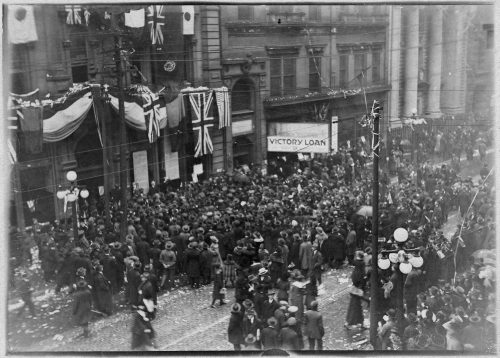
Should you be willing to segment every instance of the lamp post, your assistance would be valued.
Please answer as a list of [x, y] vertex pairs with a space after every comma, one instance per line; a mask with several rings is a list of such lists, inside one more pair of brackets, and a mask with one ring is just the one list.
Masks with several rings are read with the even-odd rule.
[[78, 186], [76, 182], [77, 178], [77, 173], [72, 170], [66, 173], [66, 178], [70, 183], [69, 189], [63, 190], [59, 190], [57, 193], [57, 198], [61, 200], [66, 198], [67, 201], [72, 203], [72, 214], [73, 230], [73, 234], [76, 240], [78, 233], [78, 220], [77, 213], [76, 202], [79, 196], [84, 199], [88, 198], [89, 194], [88, 190], [83, 186]]
[[397, 228], [393, 235], [398, 249], [390, 250], [382, 250], [378, 256], [378, 266], [382, 271], [390, 268], [392, 263], [394, 266], [397, 277], [396, 298], [397, 296], [396, 312], [396, 316], [400, 330], [401, 326], [404, 313], [404, 283], [405, 275], [409, 274], [413, 268], [421, 268], [424, 262], [423, 259], [420, 255], [420, 248], [412, 249], [403, 248], [408, 238], [408, 231], [403, 228]]

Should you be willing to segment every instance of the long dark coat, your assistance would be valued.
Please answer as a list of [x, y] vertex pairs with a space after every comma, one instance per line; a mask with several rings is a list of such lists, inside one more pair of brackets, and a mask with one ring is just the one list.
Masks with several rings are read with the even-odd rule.
[[243, 312], [232, 312], [229, 322], [228, 331], [228, 339], [230, 343], [235, 344], [244, 344], [243, 327], [242, 323], [243, 321]]
[[90, 291], [87, 286], [84, 288], [79, 288], [76, 292], [74, 296], [73, 311], [72, 310], [73, 315], [74, 323], [81, 326], [87, 324], [91, 319], [92, 314], [91, 310], [92, 304], [92, 296]]
[[346, 255], [346, 247], [345, 242], [343, 238], [340, 234], [337, 234], [333, 236], [332, 241], [332, 247], [333, 259], [338, 260], [340, 260], [345, 259]]
[[[132, 327], [132, 342], [131, 347], [132, 349], [143, 348], [147, 346], [152, 346], [152, 339], [154, 338], [155, 334], [150, 321], [142, 317], [139, 313], [134, 313], [134, 319]], [[151, 332], [144, 332], [148, 330]]]
[[220, 273], [216, 273], [214, 277], [214, 283], [212, 297], [213, 300], [224, 299], [224, 295], [220, 293], [221, 289], [224, 287], [223, 280], [223, 275], [221, 271]]
[[297, 333], [291, 328], [289, 327], [283, 327], [280, 332], [280, 336], [281, 348], [285, 350], [297, 350], [300, 348], [299, 337]]
[[237, 302], [241, 302], [248, 298], [249, 298], [248, 286], [248, 282], [246, 278], [244, 277], [238, 277], [235, 282], [235, 299]]
[[138, 288], [141, 282], [140, 273], [136, 269], [132, 269], [128, 271], [127, 276], [128, 283], [127, 284], [127, 296], [129, 304], [134, 305], [138, 305], [139, 303], [139, 299]]
[[263, 347], [264, 350], [279, 348], [279, 333], [277, 329], [269, 327], [267, 327], [262, 330], [261, 335], [261, 340]]
[[149, 251], [150, 247], [148, 243], [145, 240], [141, 240], [136, 243], [136, 251], [137, 255], [143, 266], [147, 264], [149, 264]]
[[112, 314], [113, 303], [112, 300], [112, 293], [111, 284], [107, 278], [102, 273], [98, 272], [94, 274], [93, 281], [93, 289], [95, 292], [95, 308], [99, 311], [105, 313], [109, 315]]
[[195, 278], [200, 277], [200, 253], [197, 249], [191, 248], [187, 248], [185, 252], [186, 262], [186, 274], [190, 277]]
[[123, 283], [123, 279], [124, 273], [116, 259], [113, 256], [105, 254], [101, 260], [103, 268], [103, 273], [106, 278], [111, 282], [112, 293], [118, 293]]

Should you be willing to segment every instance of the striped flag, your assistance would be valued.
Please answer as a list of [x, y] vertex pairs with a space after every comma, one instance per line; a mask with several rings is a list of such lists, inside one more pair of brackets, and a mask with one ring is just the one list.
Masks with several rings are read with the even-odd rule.
[[231, 125], [231, 110], [229, 92], [227, 87], [222, 87], [219, 89], [215, 90], [216, 96], [216, 101], [218, 110], [219, 118], [219, 129], [226, 127]]
[[211, 122], [214, 120], [213, 116], [209, 116], [210, 107], [213, 101], [213, 90], [208, 91], [195, 92], [189, 94], [189, 98], [195, 117], [192, 121], [193, 125], [193, 130], [196, 137], [196, 141], [194, 157], [198, 157], [213, 152], [213, 144], [209, 132], [209, 128], [214, 126]]

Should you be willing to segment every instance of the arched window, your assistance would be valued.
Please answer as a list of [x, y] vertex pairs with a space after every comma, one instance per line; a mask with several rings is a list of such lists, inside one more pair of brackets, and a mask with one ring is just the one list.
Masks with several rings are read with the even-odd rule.
[[240, 79], [234, 84], [231, 94], [231, 104], [233, 112], [240, 111], [254, 111], [254, 86], [251, 80], [247, 79]]

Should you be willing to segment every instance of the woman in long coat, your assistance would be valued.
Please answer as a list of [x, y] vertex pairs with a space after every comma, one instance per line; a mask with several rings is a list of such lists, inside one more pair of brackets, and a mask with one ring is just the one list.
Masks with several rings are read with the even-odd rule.
[[111, 282], [103, 275], [103, 265], [96, 265], [96, 272], [94, 275], [93, 284], [95, 292], [96, 304], [96, 308], [97, 310], [111, 316], [113, 307], [112, 296]]
[[134, 350], [151, 350], [154, 346], [152, 341], [155, 335], [154, 329], [153, 329], [150, 321], [147, 317], [146, 309], [142, 306], [140, 306], [134, 316], [134, 320], [132, 326], [132, 341], [131, 348]]
[[74, 323], [79, 326], [83, 327], [83, 332], [81, 335], [87, 338], [89, 335], [89, 328], [88, 326], [91, 319], [92, 314], [91, 310], [92, 304], [92, 295], [88, 286], [87, 282], [82, 280], [77, 283], [77, 290], [74, 297], [73, 310], [72, 312], [73, 314]]
[[304, 277], [300, 274], [301, 273], [297, 271], [292, 274], [292, 282], [290, 286], [290, 290], [289, 299], [290, 305], [298, 307], [298, 310], [295, 316], [297, 320], [301, 321], [303, 316], [304, 308], [304, 298], [305, 290], [301, 282]]
[[200, 266], [200, 252], [197, 248], [197, 242], [191, 242], [185, 252], [186, 264], [186, 273], [189, 278], [191, 286], [194, 288], [199, 286], [199, 281], [201, 273]]
[[344, 326], [349, 329], [354, 325], [359, 325], [363, 328], [363, 322], [364, 320], [362, 306], [362, 300], [365, 300], [363, 296], [364, 290], [366, 285], [365, 272], [365, 264], [363, 260], [363, 253], [358, 251], [356, 254], [356, 257], [353, 263], [355, 267], [352, 273], [351, 277], [353, 288], [350, 293], [350, 300], [347, 313], [346, 322]]
[[240, 304], [236, 303], [231, 307], [231, 316], [229, 321], [228, 332], [228, 339], [230, 343], [234, 345], [234, 350], [238, 351], [241, 350], [241, 345], [245, 343], [243, 335], [243, 314], [242, 309]]

